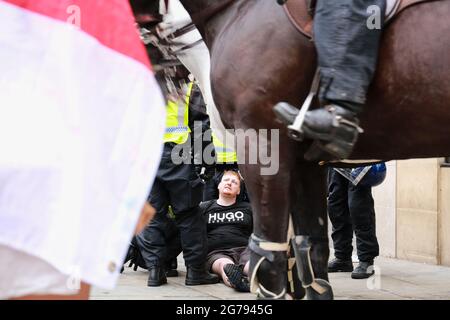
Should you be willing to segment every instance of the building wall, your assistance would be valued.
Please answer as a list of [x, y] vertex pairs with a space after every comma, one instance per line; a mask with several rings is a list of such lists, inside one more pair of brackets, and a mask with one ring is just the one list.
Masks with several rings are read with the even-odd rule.
[[439, 219], [439, 243], [440, 263], [444, 265], [450, 266], [450, 166], [445, 168], [440, 168], [441, 173], [440, 186], [440, 203], [441, 207]]
[[394, 257], [424, 263], [450, 265], [450, 168], [440, 168], [444, 159], [422, 159], [418, 160], [396, 161], [387, 163], [388, 173], [386, 181], [380, 186], [373, 189], [377, 219], [377, 234], [380, 245], [380, 252], [382, 256]]
[[415, 160], [401, 161], [397, 162], [397, 257], [403, 259], [429, 263], [437, 264], [438, 260], [437, 249], [438, 183], [439, 168], [437, 159], [426, 159], [424, 160]]
[[387, 173], [386, 180], [379, 186], [372, 189], [375, 204], [376, 220], [376, 230], [380, 248], [380, 255], [388, 257], [396, 257], [396, 164], [395, 160], [390, 162], [386, 163], [387, 169]]

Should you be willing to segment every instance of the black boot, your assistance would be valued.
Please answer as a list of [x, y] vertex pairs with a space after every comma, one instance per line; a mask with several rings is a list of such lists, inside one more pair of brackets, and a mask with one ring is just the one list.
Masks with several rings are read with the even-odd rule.
[[352, 272], [351, 277], [351, 278], [356, 279], [364, 279], [368, 278], [374, 274], [373, 261], [365, 262], [361, 261], [354, 271]]
[[175, 258], [171, 260], [169, 260], [166, 264], [166, 270], [165, 268], [166, 277], [176, 277], [178, 276], [177, 265], [178, 267], [177, 259]]
[[353, 265], [351, 260], [344, 260], [338, 259], [336, 258], [329, 262], [328, 267], [328, 271], [329, 273], [340, 272], [352, 272], [353, 270]]
[[151, 287], [156, 287], [167, 283], [167, 279], [165, 273], [164, 268], [161, 267], [157, 265], [149, 267], [149, 274], [148, 281], [147, 285]]
[[[345, 102], [340, 102], [339, 105], [335, 103], [327, 105], [326, 107], [313, 110], [307, 112], [301, 130], [304, 136], [310, 139], [319, 141], [322, 149], [339, 159], [344, 159], [349, 157], [362, 130], [359, 126], [359, 121], [355, 112], [350, 110], [361, 110], [363, 106], [356, 104], [352, 104]], [[279, 103], [274, 107], [274, 111], [277, 117], [284, 123], [288, 125], [293, 124], [299, 111], [297, 108], [286, 103]]]
[[187, 271], [185, 283], [187, 285], [194, 285], [213, 284], [218, 283], [220, 279], [217, 275], [209, 273], [203, 265], [199, 266], [187, 266]]
[[319, 140], [322, 144], [323, 149], [332, 155], [340, 159], [344, 159], [349, 157], [357, 141], [359, 134], [363, 132], [359, 125], [359, 121], [354, 111], [363, 107], [354, 105], [352, 108], [343, 104], [329, 104], [326, 107], [306, 112], [305, 121], [302, 128], [307, 136], [315, 140]]

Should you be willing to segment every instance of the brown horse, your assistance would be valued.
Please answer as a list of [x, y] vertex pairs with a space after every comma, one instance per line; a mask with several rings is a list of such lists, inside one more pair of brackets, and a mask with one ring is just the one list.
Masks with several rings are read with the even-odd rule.
[[[211, 78], [214, 97], [223, 121], [228, 128], [281, 129], [279, 173], [272, 176], [260, 176], [260, 165], [243, 165], [241, 168], [250, 192], [254, 214], [254, 238], [251, 242], [253, 249], [251, 260], [253, 281], [258, 284], [260, 296], [268, 298], [278, 297], [283, 298], [286, 286], [286, 239], [290, 214], [294, 223], [296, 257], [299, 268], [299, 275], [307, 290], [308, 297], [313, 299], [332, 298], [332, 291], [328, 284], [327, 264], [329, 255], [327, 225], [325, 168], [304, 160], [304, 154], [312, 142], [299, 143], [288, 138], [284, 125], [276, 122], [272, 107], [283, 100], [298, 106], [307, 97], [317, 65], [314, 43], [296, 30], [283, 9], [275, 0], [180, 0], [196, 24], [210, 50], [211, 60]], [[361, 125], [366, 132], [361, 135], [351, 159], [378, 159], [383, 160], [448, 156], [450, 152], [450, 24], [450, 1], [429, 1], [406, 9], [387, 25], [384, 31], [377, 72], [371, 86]]]

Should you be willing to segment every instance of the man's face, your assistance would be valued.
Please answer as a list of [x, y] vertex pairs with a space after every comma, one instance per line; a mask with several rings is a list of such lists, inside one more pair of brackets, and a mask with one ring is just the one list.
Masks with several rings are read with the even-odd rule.
[[222, 194], [228, 197], [232, 196], [236, 197], [240, 192], [240, 181], [236, 175], [232, 173], [228, 173], [226, 172], [223, 176], [221, 181], [218, 187], [219, 191], [219, 194]]

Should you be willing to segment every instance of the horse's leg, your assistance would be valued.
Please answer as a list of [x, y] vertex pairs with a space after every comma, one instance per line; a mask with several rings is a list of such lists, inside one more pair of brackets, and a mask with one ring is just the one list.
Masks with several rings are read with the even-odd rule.
[[241, 169], [246, 179], [245, 182], [248, 187], [253, 208], [254, 226], [254, 232], [249, 243], [249, 247], [251, 251], [250, 260], [250, 270], [249, 274], [251, 283], [251, 288], [252, 292], [256, 293], [260, 299], [284, 299], [286, 294], [287, 244], [288, 215], [289, 193], [290, 168], [286, 167], [281, 167], [278, 174], [269, 176], [262, 176], [260, 173], [260, 167], [256, 165], [242, 165]]
[[292, 244], [296, 257], [298, 275], [303, 285], [306, 289], [307, 299], [333, 299], [333, 292], [328, 280], [328, 274], [327, 269], [329, 253], [329, 248], [327, 228], [326, 185], [326, 173], [325, 169], [313, 163], [303, 163], [299, 165], [298, 176], [295, 177], [293, 188], [295, 194], [292, 209], [292, 216], [295, 236], [292, 240]]
[[[211, 57], [211, 83], [215, 101], [220, 110], [221, 118], [227, 128], [244, 129], [281, 129], [279, 139], [279, 170], [275, 175], [262, 176], [258, 165], [241, 165], [250, 194], [254, 217], [254, 235], [248, 244], [252, 251], [250, 262], [252, 290], [258, 290], [261, 298], [284, 298], [286, 290], [287, 268], [287, 233], [291, 201], [290, 197], [291, 173], [295, 168], [295, 158], [300, 152], [298, 144], [287, 137], [285, 127], [275, 122], [272, 108], [278, 101], [291, 101], [299, 104], [301, 98], [307, 96], [308, 88], [315, 71], [314, 45], [295, 30], [282, 8], [273, 1], [242, 1], [234, 5], [210, 25], [209, 29], [205, 31], [210, 41], [209, 45]], [[272, 150], [273, 141], [271, 136], [268, 150]], [[284, 54], [283, 59], [278, 59], [280, 52]], [[244, 161], [238, 153], [239, 162]]]

